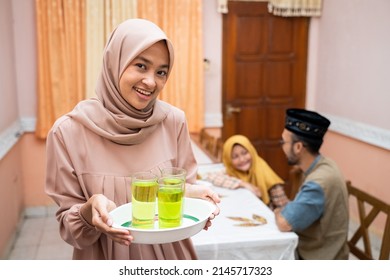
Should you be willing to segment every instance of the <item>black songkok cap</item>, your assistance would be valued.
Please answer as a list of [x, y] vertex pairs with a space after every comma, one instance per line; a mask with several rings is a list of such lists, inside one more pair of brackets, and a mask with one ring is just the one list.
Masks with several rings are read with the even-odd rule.
[[308, 139], [315, 140], [321, 140], [326, 132], [330, 124], [329, 120], [323, 116], [315, 112], [306, 110], [304, 109], [292, 108], [286, 110], [285, 128], [290, 131], [298, 135]]

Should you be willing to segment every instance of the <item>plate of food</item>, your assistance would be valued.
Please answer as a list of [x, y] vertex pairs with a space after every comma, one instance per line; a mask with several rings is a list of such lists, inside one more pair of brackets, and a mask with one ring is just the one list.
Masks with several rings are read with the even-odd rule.
[[156, 216], [154, 228], [148, 229], [138, 228], [132, 227], [131, 221], [132, 217], [132, 204], [130, 203], [124, 204], [116, 208], [110, 212], [110, 215], [113, 220], [113, 228], [129, 229], [134, 238], [132, 243], [143, 244], [158, 244], [174, 242], [188, 238], [200, 232], [204, 227], [210, 215], [215, 211], [216, 207], [214, 204], [206, 200], [193, 198], [184, 198], [183, 218], [182, 223], [180, 226], [172, 228], [159, 228], [158, 221], [158, 213]]

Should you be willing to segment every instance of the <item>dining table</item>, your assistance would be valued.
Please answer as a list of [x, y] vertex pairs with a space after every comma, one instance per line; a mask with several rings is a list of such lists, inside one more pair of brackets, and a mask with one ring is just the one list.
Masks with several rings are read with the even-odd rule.
[[[203, 230], [191, 237], [193, 243], [199, 259], [204, 260], [295, 260], [295, 252], [298, 242], [298, 237], [296, 233], [292, 232], [281, 232], [276, 225], [274, 213], [271, 209], [249, 190], [244, 188], [230, 189], [214, 186], [210, 182], [203, 180], [198, 180], [197, 184], [207, 185], [215, 191], [219, 196], [221, 201], [218, 205], [220, 212], [212, 221], [212, 226], [207, 230]], [[207, 165], [210, 167], [204, 166], [203, 170], [212, 170], [213, 166]]]

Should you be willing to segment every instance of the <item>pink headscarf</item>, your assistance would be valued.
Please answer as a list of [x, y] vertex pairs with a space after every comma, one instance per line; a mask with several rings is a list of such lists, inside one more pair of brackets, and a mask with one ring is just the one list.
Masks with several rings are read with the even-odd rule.
[[158, 26], [151, 22], [143, 19], [129, 19], [120, 24], [111, 34], [104, 50], [102, 71], [97, 82], [96, 91], [98, 99], [94, 98], [80, 102], [71, 113], [67, 114], [71, 117], [99, 135], [119, 144], [131, 145], [140, 143], [157, 128], [157, 125], [165, 119], [169, 111], [169, 105], [162, 101], [158, 100], [153, 100], [146, 108], [141, 111], [136, 109], [126, 102], [119, 92], [119, 82], [121, 76], [131, 61], [138, 55], [145, 50], [161, 40], [165, 40], [168, 49], [170, 61], [169, 64], [168, 76], [171, 71], [173, 65], [174, 57], [173, 46], [164, 33]]

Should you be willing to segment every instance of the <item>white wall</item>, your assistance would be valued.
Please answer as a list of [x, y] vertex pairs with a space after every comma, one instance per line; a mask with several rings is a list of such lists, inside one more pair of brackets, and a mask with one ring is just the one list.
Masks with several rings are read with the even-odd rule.
[[0, 36], [1, 40], [0, 47], [0, 136], [3, 131], [9, 128], [19, 116], [17, 95], [16, 82], [16, 77], [15, 60], [13, 23], [12, 12], [12, 5], [11, 0], [0, 1]]
[[222, 111], [221, 107], [222, 93], [222, 15], [217, 12], [217, 0], [203, 0], [203, 24], [204, 34], [203, 38], [204, 44], [204, 57], [209, 60], [209, 67], [205, 71], [205, 76], [204, 80], [205, 86], [205, 127], [222, 127]]
[[14, 35], [15, 65], [17, 74], [16, 78], [18, 97], [18, 106], [21, 119], [22, 118], [35, 118], [37, 109], [36, 88], [37, 90], [37, 63], [36, 58], [37, 51], [36, 34], [35, 1], [29, 0], [12, 0], [13, 9], [12, 13], [14, 20], [14, 27], [13, 25]]

